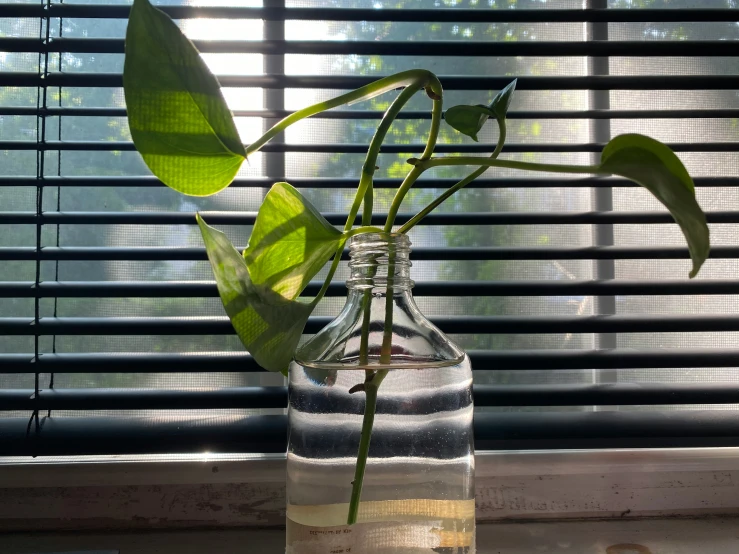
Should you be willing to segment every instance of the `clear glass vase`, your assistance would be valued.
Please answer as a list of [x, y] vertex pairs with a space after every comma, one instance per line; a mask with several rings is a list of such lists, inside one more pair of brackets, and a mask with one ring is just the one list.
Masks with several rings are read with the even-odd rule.
[[357, 235], [350, 241], [351, 273], [346, 304], [338, 317], [299, 349], [289, 371], [289, 436], [287, 460], [287, 554], [350, 554], [475, 553], [475, 528], [472, 375], [469, 357], [421, 314], [411, 295], [410, 242], [405, 235], [376, 234]]

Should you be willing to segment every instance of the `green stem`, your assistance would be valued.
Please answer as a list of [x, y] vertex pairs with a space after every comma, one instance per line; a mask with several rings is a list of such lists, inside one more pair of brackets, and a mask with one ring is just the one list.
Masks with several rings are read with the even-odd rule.
[[359, 447], [357, 459], [347, 520], [348, 526], [356, 523], [359, 509], [361, 494], [369, 450], [376, 409], [378, 388], [389, 370], [380, 370], [376, 372], [367, 371], [364, 387], [366, 399]]
[[[398, 233], [406, 233], [447, 199], [483, 174], [489, 168], [482, 166], [448, 189], [410, 220], [400, 227]], [[502, 150], [506, 139], [506, 120], [498, 120], [499, 135], [496, 147], [493, 153], [491, 154], [490, 159], [496, 159]]]
[[295, 112], [278, 122], [258, 139], [246, 147], [246, 156], [258, 151], [273, 138], [293, 124], [303, 119], [333, 108], [369, 99], [397, 88], [419, 82], [435, 84], [438, 80], [434, 74], [426, 70], [420, 69], [414, 69], [395, 74], [376, 81], [350, 92], [329, 100], [315, 104]]
[[347, 239], [360, 234], [373, 233], [383, 233], [382, 229], [378, 227], [369, 225], [365, 226], [358, 227], [358, 228], [345, 231], [345, 238]]
[[385, 232], [391, 232], [394, 222], [403, 199], [415, 182], [421, 175], [426, 170], [415, 165], [409, 173], [408, 173], [398, 189], [390, 207], [384, 229]]
[[[401, 204], [408, 191], [423, 172], [423, 170], [417, 171], [413, 168], [406, 176], [398, 190], [391, 204], [384, 229], [387, 232], [391, 232], [394, 221]], [[432, 155], [437, 141], [441, 123], [443, 103], [441, 94], [433, 98], [432, 117], [430, 130], [425, 149], [421, 157], [422, 160], [430, 159]]]
[[499, 160], [491, 158], [467, 157], [442, 157], [426, 159], [412, 158], [407, 161], [415, 168], [407, 176], [405, 181], [401, 184], [390, 208], [384, 229], [387, 233], [391, 229], [401, 203], [407, 192], [424, 171], [433, 167], [452, 166], [462, 166], [475, 165], [480, 166], [477, 170], [454, 186], [454, 191], [445, 193], [439, 202], [434, 204], [430, 210], [424, 209], [423, 213], [413, 218], [413, 225], [410, 225], [410, 221], [403, 226], [401, 232], [405, 232], [452, 194], [469, 183], [480, 175], [489, 167], [501, 167], [532, 171], [566, 173], [601, 174], [611, 174], [601, 170], [599, 166], [578, 166], [554, 164], [542, 164], [509, 160]]
[[601, 170], [600, 165], [590, 166], [579, 166], [556, 164], [543, 164], [510, 160], [502, 160], [473, 157], [444, 157], [425, 160], [414, 158], [408, 160], [409, 163], [423, 171], [433, 167], [474, 165], [488, 167], [500, 167], [531, 171], [565, 173], [594, 174], [598, 174], [607, 175], [612, 173]]
[[[425, 82], [412, 83], [403, 90], [384, 115], [370, 145], [362, 172], [356, 196], [348, 217], [345, 229], [350, 229], [358, 211], [361, 200], [365, 202], [362, 221], [362, 225], [368, 225], [371, 220], [373, 204], [372, 182], [380, 147], [392, 123], [402, 108], [419, 89], [425, 88], [427, 93], [433, 100], [432, 123], [422, 158], [426, 159], [432, 155], [438, 136], [442, 113], [442, 87], [435, 75], [429, 73]], [[369, 449], [369, 445], [374, 421], [378, 388], [388, 370], [374, 371], [366, 370], [364, 389], [366, 396], [365, 410], [363, 420], [347, 523], [351, 525], [356, 522]], [[369, 345], [369, 329], [371, 318], [371, 290], [366, 290], [363, 297], [363, 317], [360, 340], [359, 365], [367, 365], [369, 361], [368, 351]], [[388, 329], [392, 328], [392, 304], [386, 305], [385, 324], [380, 362], [387, 358], [388, 363], [391, 348], [386, 346]]]
[[370, 182], [365, 192], [363, 203], [362, 225], [369, 225], [371, 222], [373, 212], [374, 202], [374, 192], [373, 183], [370, 179]]
[[[276, 124], [254, 142], [246, 147], [246, 157], [259, 150], [274, 137], [285, 130], [291, 125], [303, 119], [342, 105], [362, 101], [401, 87], [406, 87], [396, 99], [384, 116], [370, 144], [353, 205], [345, 226], [345, 230], [351, 229], [362, 201], [367, 201], [363, 216], [363, 225], [369, 225], [372, 213], [372, 180], [376, 167], [376, 162], [380, 147], [394, 119], [413, 94], [424, 87], [430, 96], [441, 98], [442, 88], [438, 79], [431, 71], [416, 69], [398, 73], [371, 83], [353, 91], [329, 100], [318, 103], [293, 113]], [[435, 99], [432, 117], [432, 129], [436, 128], [437, 135], [441, 117], [441, 101]], [[428, 148], [430, 141], [421, 158], [429, 157]], [[435, 145], [436, 135], [432, 141]]]
[[369, 225], [371, 220], [373, 203], [372, 198], [373, 179], [376, 168], [377, 160], [381, 146], [392, 124], [399, 113], [412, 96], [425, 85], [425, 81], [418, 81], [410, 84], [398, 95], [384, 115], [370, 143], [364, 164], [361, 171], [360, 180], [355, 198], [349, 213], [344, 230], [350, 229], [353, 224], [359, 209], [360, 204], [365, 200], [365, 207], [362, 220], [362, 225]]
[[[423, 170], [418, 170], [414, 167], [406, 176], [397, 191], [390, 208], [384, 228], [385, 232], [391, 232], [394, 221], [401, 204], [408, 191], [423, 172]], [[442, 109], [443, 103], [440, 94], [433, 102], [431, 126], [425, 149], [421, 157], [422, 160], [430, 159], [433, 153], [438, 137], [442, 116]]]
[[[256, 141], [246, 148], [246, 156], [257, 151], [275, 136], [294, 123], [323, 111], [348, 103], [364, 100], [402, 86], [406, 87], [398, 96], [384, 115], [370, 144], [357, 191], [345, 225], [345, 238], [337, 251], [327, 277], [319, 293], [313, 301], [314, 306], [325, 293], [337, 268], [344, 242], [349, 236], [361, 203], [365, 202], [362, 220], [363, 226], [368, 226], [371, 220], [373, 204], [373, 189], [372, 182], [381, 145], [395, 118], [411, 97], [423, 87], [433, 100], [433, 106], [431, 130], [421, 159], [427, 159], [432, 155], [438, 136], [442, 113], [442, 88], [437, 76], [425, 70], [410, 70], [377, 81], [354, 91], [325, 102], [319, 103], [294, 113], [280, 121]], [[366, 403], [348, 522], [350, 524], [356, 522], [374, 417], [378, 387], [387, 371], [372, 372], [368, 370], [365, 381]], [[371, 291], [366, 291], [363, 300], [364, 314], [360, 347], [360, 364], [368, 364], [368, 350]], [[393, 311], [390, 306], [390, 319]], [[368, 232], [366, 227], [362, 232]]]

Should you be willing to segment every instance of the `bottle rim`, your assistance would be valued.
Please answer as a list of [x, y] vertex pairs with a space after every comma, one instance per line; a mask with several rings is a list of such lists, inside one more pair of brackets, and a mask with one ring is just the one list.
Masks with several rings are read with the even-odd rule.
[[350, 238], [348, 244], [350, 249], [361, 247], [368, 244], [376, 244], [380, 245], [385, 244], [405, 249], [410, 247], [412, 243], [406, 234], [400, 233], [370, 232], [355, 235]]

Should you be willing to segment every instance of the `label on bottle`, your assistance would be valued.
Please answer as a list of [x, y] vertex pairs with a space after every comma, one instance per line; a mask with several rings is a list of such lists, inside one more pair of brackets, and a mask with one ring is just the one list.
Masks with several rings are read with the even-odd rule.
[[[472, 512], [471, 517], [460, 517], [459, 502], [430, 501], [434, 503], [455, 505], [454, 515], [448, 513], [431, 515], [426, 513], [429, 501], [413, 501], [427, 508], [400, 514], [394, 509], [396, 518], [369, 517], [373, 503], [383, 508], [384, 516], [388, 516], [387, 509], [389, 504], [401, 504], [407, 508], [410, 501], [394, 502], [362, 503], [360, 510], [370, 521], [361, 521], [353, 525], [318, 526], [318, 511], [324, 516], [334, 512], [345, 514], [347, 505], [288, 507], [286, 554], [426, 554], [433, 553], [474, 554], [474, 501], [471, 502]], [[308, 509], [318, 510], [308, 516]], [[469, 511], [469, 506], [464, 506], [464, 512]], [[333, 517], [319, 519], [332, 521]], [[470, 504], [467, 500], [462, 504]]]

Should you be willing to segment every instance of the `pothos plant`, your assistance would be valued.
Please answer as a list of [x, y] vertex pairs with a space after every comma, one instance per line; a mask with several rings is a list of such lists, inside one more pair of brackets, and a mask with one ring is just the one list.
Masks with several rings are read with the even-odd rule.
[[[693, 181], [679, 159], [667, 146], [647, 136], [632, 134], [618, 135], [604, 147], [599, 164], [582, 166], [537, 163], [498, 159], [506, 140], [506, 114], [516, 87], [515, 80], [498, 93], [488, 105], [458, 105], [443, 111], [443, 85], [433, 73], [419, 69], [404, 71], [290, 114], [251, 144], [243, 145], [218, 83], [195, 48], [168, 16], [150, 4], [149, 0], [134, 0], [127, 29], [123, 80], [128, 119], [133, 142], [151, 171], [166, 185], [187, 195], [204, 196], [219, 192], [232, 182], [242, 163], [290, 125], [324, 111], [401, 89], [381, 120], [370, 143], [359, 175], [356, 193], [343, 229], [335, 228], [294, 188], [285, 182], [274, 184], [261, 204], [247, 248], [240, 254], [223, 234], [197, 218], [222, 302], [237, 334], [256, 362], [266, 370], [286, 373], [309, 316], [324, 295], [339, 264], [341, 253], [349, 237], [367, 232], [406, 233], [438, 206], [490, 168], [577, 174], [616, 175], [630, 179], [649, 190], [670, 212], [687, 239], [694, 277], [709, 254], [709, 233], [705, 216], [696, 200]], [[381, 146], [396, 116], [416, 93], [424, 93], [431, 101], [431, 123], [422, 156], [408, 160], [408, 173], [398, 186], [383, 228], [370, 226], [373, 209], [373, 179]], [[402, 226], [394, 230], [395, 217], [409, 190], [427, 169], [443, 166], [469, 166], [477, 169], [440, 195]], [[442, 121], [474, 140], [488, 120], [494, 121], [499, 131], [497, 145], [490, 157], [433, 156]], [[352, 390], [366, 392], [365, 412], [348, 522], [355, 523], [367, 457], [377, 392], [387, 370], [374, 370], [367, 364], [363, 383]], [[299, 297], [310, 280], [330, 261], [330, 268], [320, 291], [312, 300]], [[361, 225], [353, 226], [361, 206]], [[390, 344], [383, 346], [384, 354], [389, 355]]]

